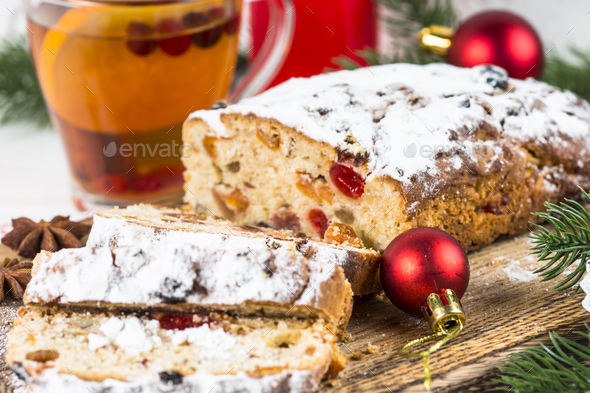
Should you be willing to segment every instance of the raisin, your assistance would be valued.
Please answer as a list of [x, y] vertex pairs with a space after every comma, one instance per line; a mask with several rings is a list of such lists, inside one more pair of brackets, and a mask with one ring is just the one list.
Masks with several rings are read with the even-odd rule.
[[300, 231], [301, 228], [300, 221], [297, 215], [288, 208], [286, 207], [281, 207], [273, 214], [272, 218], [274, 226], [279, 229], [287, 229], [296, 232]]
[[345, 195], [354, 199], [361, 197], [364, 192], [365, 179], [351, 168], [336, 162], [332, 164], [330, 171], [330, 178], [337, 188]]
[[311, 209], [308, 214], [308, 219], [310, 223], [316, 232], [317, 232], [322, 239], [329, 225], [328, 219], [323, 211], [319, 209]]
[[240, 169], [240, 163], [239, 161], [235, 161], [226, 165], [226, 169], [227, 168], [229, 172], [235, 173], [239, 171]]
[[175, 371], [167, 371], [163, 372], [160, 372], [159, 375], [160, 380], [163, 384], [168, 386], [173, 385], [178, 385], [182, 383], [183, 381], [183, 375]]

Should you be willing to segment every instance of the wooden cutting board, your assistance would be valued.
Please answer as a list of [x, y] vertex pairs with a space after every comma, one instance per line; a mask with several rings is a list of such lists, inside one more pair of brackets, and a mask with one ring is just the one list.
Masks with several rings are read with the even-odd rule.
[[[433, 374], [433, 392], [491, 391], [497, 387], [497, 367], [505, 362], [508, 354], [525, 346], [535, 346], [542, 339], [547, 339], [550, 329], [564, 334], [583, 329], [584, 322], [590, 321], [590, 315], [581, 306], [582, 296], [572, 298], [563, 293], [550, 290], [555, 283], [541, 283], [532, 271], [539, 266], [533, 257], [528, 255], [530, 244], [526, 235], [500, 241], [468, 256], [472, 267], [470, 286], [462, 300], [467, 317], [466, 326], [461, 335], [430, 357]], [[421, 359], [400, 358], [397, 353], [398, 348], [407, 342], [430, 333], [426, 321], [422, 318], [409, 316], [396, 309], [391, 303], [378, 297], [364, 297], [356, 300], [348, 331], [352, 336], [352, 340], [340, 344], [341, 351], [346, 354], [365, 354], [361, 360], [351, 360], [348, 367], [337, 380], [323, 383], [321, 392], [424, 392]], [[0, 307], [0, 375], [9, 388], [14, 381], [4, 363], [6, 336], [20, 302], [4, 302]], [[0, 257], [15, 255], [12, 251], [0, 244]], [[368, 344], [380, 346], [376, 354], [367, 353]]]

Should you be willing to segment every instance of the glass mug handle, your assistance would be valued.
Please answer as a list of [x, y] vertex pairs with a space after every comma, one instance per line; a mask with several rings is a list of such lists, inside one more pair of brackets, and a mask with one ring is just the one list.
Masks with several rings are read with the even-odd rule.
[[269, 8], [269, 27], [263, 44], [259, 52], [250, 66], [250, 70], [241, 80], [233, 91], [228, 94], [228, 102], [236, 102], [243, 98], [249, 97], [257, 94], [263, 91], [273, 79], [279, 71], [285, 60], [291, 45], [293, 37], [295, 21], [295, 10], [291, 0], [266, 0]]

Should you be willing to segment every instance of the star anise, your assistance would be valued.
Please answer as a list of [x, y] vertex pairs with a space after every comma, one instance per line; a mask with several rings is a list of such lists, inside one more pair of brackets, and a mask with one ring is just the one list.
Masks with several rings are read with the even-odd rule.
[[5, 258], [0, 267], [0, 301], [4, 301], [5, 295], [9, 295], [17, 299], [22, 299], [26, 287], [31, 279], [31, 269], [33, 265], [32, 262], [26, 262], [16, 259]]
[[59, 216], [55, 216], [50, 222], [42, 221], [38, 223], [24, 217], [12, 220], [14, 229], [2, 238], [2, 243], [15, 250], [23, 257], [32, 258], [41, 250], [55, 252], [64, 248], [78, 248], [83, 246], [80, 239], [90, 232], [91, 226], [86, 224], [70, 221], [69, 217]]

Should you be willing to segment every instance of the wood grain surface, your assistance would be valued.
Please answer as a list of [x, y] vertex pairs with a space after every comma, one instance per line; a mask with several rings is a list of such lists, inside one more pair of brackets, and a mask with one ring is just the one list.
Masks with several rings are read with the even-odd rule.
[[[536, 346], [540, 340], [547, 340], [550, 329], [571, 336], [573, 331], [583, 329], [583, 324], [590, 321], [589, 315], [581, 306], [582, 296], [571, 298], [566, 294], [550, 290], [555, 283], [542, 283], [531, 273], [538, 265], [533, 257], [527, 255], [530, 244], [526, 234], [494, 243], [479, 252], [469, 254], [471, 273], [470, 285], [462, 301], [467, 317], [466, 328], [454, 341], [430, 357], [433, 374], [433, 392], [497, 391], [497, 367], [506, 361], [506, 355], [525, 346]], [[353, 314], [348, 329], [352, 339], [339, 345], [344, 354], [357, 354], [358, 360], [351, 359], [348, 367], [337, 380], [324, 382], [321, 392], [424, 392], [421, 359], [400, 358], [397, 353], [398, 348], [409, 341], [430, 333], [426, 321], [422, 318], [409, 316], [396, 309], [389, 301], [374, 296], [356, 299]], [[9, 392], [14, 380], [4, 363], [5, 337], [20, 302], [6, 302], [0, 305], [0, 376], [4, 380], [0, 387], [0, 393]], [[0, 244], [0, 257], [15, 255]], [[369, 344], [379, 346], [377, 353], [369, 354], [367, 348]]]

